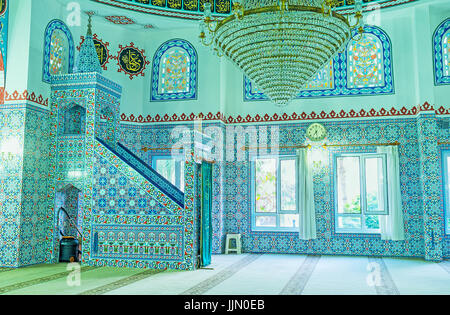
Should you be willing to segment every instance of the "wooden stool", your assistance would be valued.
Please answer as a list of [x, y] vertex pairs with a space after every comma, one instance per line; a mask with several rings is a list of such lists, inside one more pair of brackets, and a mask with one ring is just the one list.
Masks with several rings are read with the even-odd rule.
[[[241, 244], [241, 234], [227, 234], [226, 239], [226, 243], [225, 254], [229, 254], [231, 252], [235, 252], [236, 254], [240, 254], [242, 253]], [[234, 246], [229, 244], [234, 241], [235, 242]]]

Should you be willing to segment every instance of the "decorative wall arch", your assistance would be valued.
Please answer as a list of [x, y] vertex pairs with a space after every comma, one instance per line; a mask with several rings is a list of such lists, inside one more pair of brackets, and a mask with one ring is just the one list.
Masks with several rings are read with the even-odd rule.
[[59, 74], [57, 70], [57, 65], [53, 64], [54, 60], [59, 59], [58, 61], [62, 64], [61, 74], [72, 73], [75, 58], [75, 47], [72, 35], [69, 29], [64, 22], [56, 19], [50, 22], [47, 26], [44, 37], [44, 46], [43, 69], [43, 81], [47, 83], [51, 83], [51, 77], [55, 74]]
[[64, 127], [63, 132], [64, 135], [80, 135], [84, 136], [86, 128], [86, 109], [78, 104], [73, 103], [72, 105], [63, 112]]
[[192, 44], [185, 40], [181, 39], [173, 39], [162, 44], [155, 53], [153, 60], [152, 72], [151, 101], [163, 101], [186, 100], [197, 99], [198, 75], [198, 60], [197, 53]]
[[[392, 53], [392, 48], [391, 41], [387, 34], [380, 28], [375, 26], [365, 25], [362, 37], [359, 41], [351, 40], [350, 41], [344, 54], [339, 54], [341, 71], [340, 76], [343, 81], [341, 92], [342, 95], [369, 95], [390, 94], [394, 93]], [[360, 73], [367, 71], [367, 84], [363, 84], [364, 80], [360, 80], [360, 84], [351, 83], [354, 76], [350, 76], [354, 70], [350, 67], [357, 65], [359, 68]], [[379, 75], [379, 78], [370, 82], [369, 76], [371, 75], [369, 70], [374, 64], [368, 59], [377, 60], [375, 66], [379, 69], [373, 70], [372, 75]], [[365, 59], [368, 61], [355, 62], [351, 62], [349, 58], [358, 58]], [[354, 30], [352, 35], [356, 38], [358, 30]]]
[[436, 29], [433, 35], [433, 43], [434, 75], [435, 85], [439, 85], [450, 84], [450, 18], [447, 19], [440, 23]]

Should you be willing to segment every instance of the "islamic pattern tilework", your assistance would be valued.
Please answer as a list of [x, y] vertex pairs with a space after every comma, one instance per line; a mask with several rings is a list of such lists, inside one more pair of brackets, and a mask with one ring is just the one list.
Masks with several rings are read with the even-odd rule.
[[[113, 227], [106, 227], [108, 233], [123, 229], [130, 229], [129, 224], [139, 224], [131, 228], [137, 233], [142, 233], [146, 235], [144, 239], [149, 239], [151, 233], [161, 235], [160, 230], [175, 229], [173, 233], [167, 233], [161, 238], [174, 239], [176, 234], [177, 241], [170, 246], [170, 242], [164, 247], [161, 240], [157, 251], [149, 246], [136, 244], [131, 248], [131, 252], [120, 254], [118, 247], [116, 253], [112, 246], [114, 261], [107, 260], [91, 261], [97, 265], [112, 264], [116, 266], [124, 266], [141, 268], [176, 269], [193, 269], [193, 242], [194, 238], [193, 231], [194, 222], [193, 218], [192, 189], [192, 165], [187, 162], [185, 171], [187, 175], [186, 190], [186, 205], [184, 209], [180, 208], [144, 179], [140, 179], [138, 173], [100, 145], [96, 145], [96, 157], [102, 157], [108, 161], [109, 173], [114, 167], [125, 178], [134, 182], [132, 187], [129, 182], [125, 188], [132, 197], [137, 191], [144, 190], [146, 194], [152, 198], [148, 201], [154, 200], [160, 204], [164, 204], [166, 213], [170, 211], [170, 215], [106, 215], [95, 215], [93, 222], [92, 246], [92, 258], [99, 254], [98, 243], [99, 235], [95, 233], [98, 224], [104, 225], [114, 223]], [[100, 205], [93, 205], [93, 214], [99, 211], [94, 209]], [[152, 228], [148, 225], [158, 225]], [[176, 225], [182, 226], [177, 229]], [[137, 185], [137, 189], [132, 188]], [[180, 240], [184, 242], [182, 246]]]
[[425, 259], [430, 260], [434, 260], [438, 261], [442, 259], [443, 251], [443, 247], [442, 236], [444, 231], [443, 210], [441, 207], [441, 185], [439, 165], [440, 157], [437, 142], [437, 138], [439, 133], [435, 113], [431, 114], [421, 114], [418, 118], [418, 130], [419, 138], [418, 138], [420, 154], [420, 166], [422, 186], [424, 225]]
[[[93, 37], [92, 37], [97, 55], [101, 66], [103, 70], [107, 70], [107, 65], [111, 56], [108, 48], [109, 46], [109, 42], [105, 42], [101, 39], [99, 38], [97, 34], [93, 34]], [[76, 49], [80, 51], [80, 50], [86, 39], [84, 36], [81, 36], [81, 40], [79, 45]]]
[[184, 195], [177, 187], [167, 180], [155, 170], [147, 165], [141, 160], [135, 156], [125, 147], [119, 143], [118, 143], [116, 147], [117, 153], [121, 158], [125, 158], [128, 162], [134, 168], [142, 175], [171, 199], [181, 207], [185, 206], [184, 205]]
[[2, 153], [1, 157], [2, 161], [0, 171], [0, 202], [4, 205], [0, 211], [0, 219], [2, 223], [0, 230], [0, 254], [0, 266], [9, 267], [19, 267], [44, 262], [46, 251], [46, 234], [49, 227], [46, 215], [45, 201], [47, 197], [48, 173], [49, 165], [46, 157], [49, 151], [50, 145], [48, 138], [48, 113], [44, 110], [40, 109], [28, 104], [10, 104], [0, 110], [0, 129]]
[[437, 28], [434, 33], [433, 38], [433, 44], [434, 66], [435, 85], [450, 84], [450, 18], [442, 22]]
[[96, 113], [97, 117], [97, 123], [95, 132], [97, 138], [99, 138], [111, 145], [112, 143], [114, 146], [117, 141], [117, 136], [119, 124], [120, 104], [120, 99], [104, 91], [97, 91], [97, 100], [98, 104]]
[[5, 267], [18, 267], [19, 258], [20, 213], [22, 205], [21, 195], [22, 169], [23, 160], [22, 151], [24, 140], [25, 113], [26, 109], [21, 108], [0, 109], [0, 134], [3, 148], [6, 143], [17, 144], [17, 147], [12, 146], [13, 150], [1, 154], [0, 183], [0, 203], [5, 206], [0, 207], [0, 220], [2, 223], [0, 226], [0, 266]]
[[[57, 262], [59, 249], [59, 231], [57, 217], [58, 211], [61, 204], [56, 197], [70, 188], [83, 192], [78, 195], [78, 202], [65, 200], [72, 215], [84, 213], [85, 205], [83, 196], [84, 190], [86, 172], [85, 145], [85, 139], [84, 134], [65, 134], [65, 131], [72, 129], [67, 126], [66, 122], [72, 123], [74, 120], [81, 125], [76, 124], [78, 131], [80, 127], [86, 133], [86, 127], [82, 128], [86, 118], [76, 119], [70, 115], [72, 109], [77, 109], [74, 113], [79, 113], [86, 117], [86, 105], [89, 98], [89, 90], [69, 90], [65, 91], [63, 86], [60, 90], [56, 90], [52, 85], [52, 104], [51, 121], [49, 129], [50, 138], [54, 144], [54, 148], [50, 151], [49, 158], [50, 164], [56, 166], [50, 168], [48, 176], [53, 180], [49, 183], [48, 213], [48, 217], [52, 225], [48, 232], [47, 238], [53, 241], [49, 241], [46, 261], [52, 263]], [[82, 78], [84, 75], [69, 75], [67, 76], [57, 76], [52, 78], [60, 82], [68, 78]], [[78, 227], [81, 228], [82, 224], [78, 223]], [[71, 233], [76, 234], [72, 229]], [[77, 221], [80, 222], [80, 216]]]
[[22, 179], [22, 202], [20, 234], [20, 257], [19, 264], [22, 266], [42, 263], [45, 262], [47, 252], [46, 251], [48, 242], [47, 233], [50, 228], [50, 222], [48, 218], [47, 206], [49, 181], [48, 174], [51, 166], [48, 159], [49, 151], [51, 148], [51, 143], [48, 136], [50, 125], [49, 112], [28, 106], [26, 114], [26, 120], [24, 144], [24, 155]]
[[[424, 257], [425, 253], [423, 238], [424, 226], [422, 193], [421, 189], [420, 152], [417, 144], [418, 138], [417, 120], [413, 119], [391, 119], [368, 121], [338, 121], [325, 123], [329, 134], [326, 141], [331, 144], [388, 142], [399, 141], [401, 189], [406, 237], [405, 241], [398, 242], [381, 240], [380, 235], [358, 234], [341, 234], [335, 233], [334, 222], [334, 200], [333, 193], [334, 181], [332, 156], [340, 152], [346, 152], [350, 150], [333, 148], [323, 159], [322, 164], [313, 168], [318, 240], [304, 241], [299, 239], [297, 233], [283, 232], [255, 232], [251, 230], [250, 165], [247, 159], [243, 161], [226, 162], [224, 179], [225, 195], [225, 233], [241, 233], [243, 237], [243, 243], [244, 251], [251, 252], [326, 254], [357, 255], [402, 256]], [[304, 123], [292, 124], [286, 123], [279, 125], [280, 133], [279, 137], [281, 146], [288, 146], [304, 144], [306, 140], [304, 135], [308, 124]], [[292, 149], [282, 149], [279, 154], [296, 154]], [[360, 146], [357, 150], [368, 150]]]
[[52, 75], [60, 74], [71, 73], [74, 65], [75, 49], [72, 34], [66, 25], [61, 20], [52, 20], [47, 27], [44, 36], [44, 47], [43, 70], [43, 81], [50, 84]]
[[57, 170], [58, 186], [57, 184], [58, 191], [65, 188], [69, 184], [81, 189], [83, 185], [83, 177], [85, 165], [84, 157], [85, 153], [85, 144], [83, 136], [71, 136], [69, 137], [65, 136], [63, 137], [59, 137], [57, 141]]
[[96, 225], [94, 228], [94, 242], [93, 246], [94, 258], [103, 258], [114, 259], [126, 257], [133, 259], [151, 260], [180, 261], [183, 259], [183, 226], [148, 226], [130, 225], [124, 226]]
[[129, 179], [121, 173], [115, 167], [100, 156], [96, 156], [96, 162], [94, 168], [94, 177], [93, 200], [94, 209], [93, 213], [102, 215], [107, 214], [134, 215], [159, 215], [174, 214], [165, 207], [161, 205], [158, 201], [153, 198], [144, 190], [140, 188]]
[[151, 98], [152, 101], [160, 101], [181, 100], [196, 99], [197, 95], [197, 53], [192, 45], [187, 41], [179, 39], [175, 39], [167, 42], [159, 47], [155, 54], [153, 62]]
[[[78, 213], [82, 213], [83, 221], [79, 220], [79, 227], [84, 227], [83, 232], [90, 229], [90, 214], [89, 210], [92, 194], [90, 179], [93, 177], [89, 174], [90, 156], [88, 152], [92, 152], [92, 142], [85, 135], [95, 136], [94, 130], [95, 120], [99, 116], [92, 108], [97, 96], [98, 101], [97, 108], [102, 108], [105, 98], [101, 96], [104, 91], [117, 98], [121, 92], [121, 87], [97, 74], [85, 73], [68, 75], [54, 76], [51, 80], [57, 85], [52, 85], [52, 103], [51, 122], [49, 130], [50, 137], [55, 144], [49, 155], [50, 164], [57, 167], [51, 167], [48, 176], [53, 179], [49, 187], [49, 196], [53, 196], [48, 203], [48, 218], [54, 225], [49, 229], [47, 237], [50, 241], [48, 245], [47, 262], [56, 262], [58, 255], [58, 241], [59, 237], [56, 226], [57, 205], [55, 201], [56, 192], [66, 189], [70, 184], [82, 191], [81, 197], [78, 201]], [[77, 106], [82, 107], [85, 112], [85, 134], [65, 135], [65, 112]], [[91, 122], [88, 118], [88, 109], [91, 109]], [[75, 119], [77, 122], [84, 119]], [[113, 104], [117, 104], [116, 100]]]
[[85, 39], [81, 45], [80, 49], [75, 66], [73, 70], [74, 72], [79, 73], [95, 72], [102, 73], [103, 69], [101, 64], [96, 46], [94, 41], [92, 35], [87, 35]]
[[[150, 166], [154, 156], [170, 156], [171, 152], [165, 148], [170, 148], [175, 145], [178, 138], [171, 135], [175, 129], [184, 128], [192, 130], [192, 124], [175, 124], [165, 125], [165, 124], [142, 126], [137, 127], [136, 125], [122, 124], [120, 130], [119, 141], [127, 147], [131, 151], [137, 155]], [[224, 189], [225, 162], [217, 162], [213, 168], [213, 202], [212, 213], [213, 235], [213, 245], [212, 243], [213, 253], [219, 254], [223, 252], [224, 242], [224, 197], [223, 193]], [[225, 126], [221, 123], [208, 123], [203, 125], [204, 129], [208, 131], [208, 127], [218, 128], [225, 132]], [[144, 147], [153, 148], [162, 148], [159, 150], [153, 150], [145, 152], [141, 149]]]
[[[185, 168], [186, 182], [184, 208], [178, 205], [160, 190], [148, 181], [136, 170], [96, 140], [96, 126], [101, 124], [102, 109], [109, 102], [109, 109], [119, 105], [120, 88], [97, 74], [75, 74], [58, 77], [54, 80], [59, 85], [53, 85], [52, 100], [53, 108], [63, 107], [70, 103], [82, 104], [86, 110], [85, 153], [85, 170], [82, 183], [83, 201], [80, 207], [83, 214], [83, 246], [82, 263], [92, 265], [124, 266], [140, 268], [193, 270], [194, 266], [194, 248], [193, 167], [193, 162], [187, 162]], [[114, 244], [112, 251], [105, 252], [105, 246], [99, 248], [99, 233], [100, 229], [106, 233], [116, 233], [119, 240], [119, 232], [125, 233], [129, 248], [115, 251]], [[145, 234], [145, 240], [149, 239], [153, 228], [158, 239], [158, 249], [145, 248], [145, 242], [141, 249], [142, 233]], [[120, 187], [125, 182], [123, 198], [127, 204], [122, 215], [120, 209], [123, 202]], [[99, 207], [104, 204], [103, 193], [108, 195], [108, 201], [114, 201], [114, 204], [106, 203], [104, 209]], [[139, 203], [146, 204], [146, 214], [139, 214]], [[50, 130], [56, 133], [58, 118], [53, 119], [55, 127]], [[105, 178], [110, 187], [102, 191]], [[133, 213], [132, 200], [137, 204], [136, 214]], [[150, 214], [162, 210], [161, 206], [166, 214]], [[136, 236], [129, 236], [130, 230], [136, 232]], [[58, 110], [53, 110], [52, 115], [58, 115]], [[130, 248], [131, 239], [137, 240]], [[160, 205], [151, 206], [152, 200]], [[57, 156], [52, 156], [53, 161], [57, 161]], [[141, 195], [141, 191], [145, 192], [145, 199]], [[72, 89], [75, 84], [80, 89]], [[54, 199], [50, 207], [55, 207]], [[107, 161], [103, 165], [100, 161]], [[56, 253], [55, 248], [50, 249]]]
[[64, 128], [62, 133], [65, 135], [84, 135], [85, 131], [85, 126], [86, 112], [83, 107], [76, 104], [71, 104], [72, 106], [66, 109], [64, 113], [61, 117], [64, 121]]
[[[390, 94], [394, 93], [393, 75], [392, 66], [392, 51], [390, 39], [384, 31], [377, 27], [366, 25], [361, 39], [356, 41], [358, 35], [354, 32], [354, 39], [349, 42], [345, 53], [337, 54], [333, 60], [321, 70], [316, 75], [299, 93], [297, 98], [312, 97], [333, 97], [337, 96]], [[262, 92], [258, 90], [248, 78], [244, 77], [244, 100], [247, 101], [268, 99]]]

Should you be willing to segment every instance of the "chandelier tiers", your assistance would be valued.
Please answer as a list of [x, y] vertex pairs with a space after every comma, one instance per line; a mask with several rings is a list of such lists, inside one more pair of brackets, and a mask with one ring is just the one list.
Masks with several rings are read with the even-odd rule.
[[351, 37], [353, 28], [358, 28], [359, 34], [363, 33], [362, 16], [362, 0], [356, 0], [355, 13], [356, 24], [351, 26], [347, 18], [333, 11], [338, 0], [240, 0], [233, 3], [233, 14], [220, 21], [212, 17], [211, 6], [208, 2], [204, 3], [204, 18], [200, 23], [200, 40], [206, 46], [211, 46], [214, 52], [219, 56], [224, 55], [240, 68], [249, 79], [268, 97], [278, 106], [286, 106], [299, 92], [336, 54], [344, 49]]

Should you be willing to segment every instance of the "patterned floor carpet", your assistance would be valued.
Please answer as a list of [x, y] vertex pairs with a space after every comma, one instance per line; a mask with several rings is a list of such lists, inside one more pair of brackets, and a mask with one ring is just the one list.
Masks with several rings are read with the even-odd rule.
[[41, 265], [18, 269], [0, 269], [0, 295], [31, 295], [35, 294], [94, 295], [108, 294], [117, 295], [137, 294], [148, 295], [264, 295], [367, 294], [389, 295], [410, 294], [450, 294], [450, 261], [444, 261], [439, 263], [427, 262], [421, 259], [365, 257], [318, 256], [300, 255], [245, 254], [241, 255], [214, 255], [211, 268], [187, 272], [142, 270], [105, 267], [98, 268], [94, 267], [68, 268], [68, 264]]

